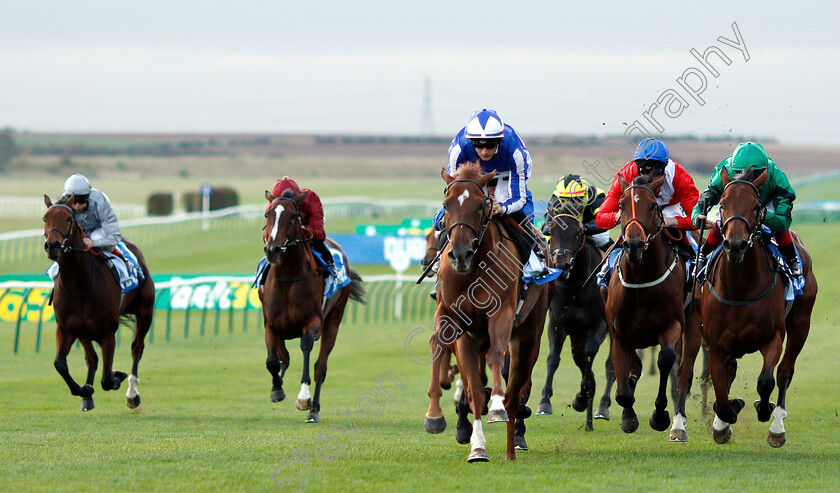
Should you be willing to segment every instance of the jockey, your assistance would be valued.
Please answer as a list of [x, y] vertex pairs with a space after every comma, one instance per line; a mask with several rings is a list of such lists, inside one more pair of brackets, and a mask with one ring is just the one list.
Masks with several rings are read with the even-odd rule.
[[[599, 228], [595, 223], [596, 216], [605, 199], [604, 191], [589, 183], [578, 175], [574, 174], [568, 174], [559, 180], [549, 202], [548, 210], [559, 208], [567, 201], [571, 201], [575, 204], [583, 206], [579, 219], [583, 225], [584, 234], [592, 239], [602, 251], [606, 251], [612, 243], [608, 230]], [[550, 215], [547, 210], [544, 234], [550, 227]]]
[[[492, 198], [492, 214], [509, 215], [527, 231], [532, 230], [534, 208], [531, 193], [526, 186], [531, 174], [532, 161], [523, 141], [512, 127], [503, 123], [502, 119], [495, 110], [481, 109], [472, 114], [467, 124], [454, 138], [449, 149], [449, 164], [446, 171], [452, 176], [461, 164], [469, 162], [480, 162], [485, 173], [496, 170], [495, 189]], [[517, 232], [521, 242], [526, 243], [530, 246], [530, 255], [522, 270], [525, 276], [539, 285], [554, 279], [562, 273], [557, 269], [546, 267], [539, 253], [539, 242], [529, 234], [527, 239]], [[435, 216], [434, 226], [439, 232], [446, 228], [441, 223], [445, 211], [442, 207]]]
[[322, 204], [319, 197], [314, 191], [305, 188], [301, 189], [295, 181], [287, 176], [276, 181], [271, 192], [273, 197], [280, 197], [285, 191], [290, 190], [295, 194], [303, 193], [307, 194], [300, 204], [301, 219], [303, 227], [311, 236], [310, 244], [311, 248], [319, 253], [330, 272], [335, 276], [337, 275], [332, 255], [325, 243], [326, 236], [324, 226], [325, 221]]
[[[86, 234], [82, 241], [87, 249], [95, 248], [103, 252], [116, 255], [125, 263], [127, 273], [120, 272], [121, 279], [120, 283], [124, 293], [137, 285], [130, 277], [134, 274], [140, 282], [145, 278], [135, 256], [123, 242], [119, 225], [114, 211], [107, 195], [100, 191], [91, 187], [89, 180], [82, 174], [74, 174], [65, 181], [63, 195], [57, 200], [57, 204], [64, 204], [74, 195], [74, 202], [69, 206], [73, 211], [74, 219]], [[54, 281], [58, 274], [58, 264], [54, 263], [46, 272]]]
[[767, 170], [768, 177], [759, 190], [761, 203], [765, 206], [764, 224], [773, 232], [781, 253], [786, 257], [792, 275], [797, 277], [802, 275], [801, 265], [794, 246], [790, 232], [792, 204], [796, 196], [785, 174], [767, 154], [763, 146], [757, 143], [748, 142], [740, 144], [732, 154], [717, 165], [706, 189], [702, 194], [692, 213], [693, 220], [698, 227], [704, 220], [710, 229], [706, 242], [702, 249], [696, 272], [700, 271], [705, 263], [707, 256], [721, 244], [723, 237], [718, 223], [710, 221], [706, 216], [708, 209], [719, 202], [724, 189], [720, 175], [721, 170], [725, 168], [731, 179], [750, 166], [753, 170]]
[[[607, 231], [620, 223], [619, 199], [623, 193], [617, 176], [632, 184], [636, 176], [645, 175], [655, 178], [665, 174], [665, 181], [658, 192], [657, 201], [661, 208], [664, 221], [663, 227], [676, 229], [685, 232], [695, 230], [694, 226], [686, 211], [691, 211], [697, 202], [699, 193], [690, 175], [681, 165], [670, 159], [668, 149], [662, 141], [651, 138], [646, 138], [640, 142], [634, 154], [634, 158], [619, 170], [595, 219], [596, 226]], [[604, 284], [608, 284], [608, 277], [611, 270], [610, 263], [613, 262], [620, 248], [616, 248], [610, 256], [610, 261], [606, 262], [599, 276]], [[680, 243], [687, 249], [691, 249], [687, 234], [683, 234]]]

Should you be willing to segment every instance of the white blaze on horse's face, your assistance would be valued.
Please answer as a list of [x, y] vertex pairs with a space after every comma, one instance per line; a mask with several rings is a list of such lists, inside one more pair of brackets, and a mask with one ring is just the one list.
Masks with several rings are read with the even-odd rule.
[[639, 202], [640, 198], [639, 195], [634, 192], [633, 195], [634, 199], [634, 202]]
[[463, 206], [463, 203], [470, 195], [468, 190], [464, 190], [462, 194], [458, 196], [459, 205]]
[[275, 240], [279, 227], [279, 220], [281, 213], [284, 209], [279, 203], [275, 208], [275, 215], [274, 224], [270, 236], [272, 240]]

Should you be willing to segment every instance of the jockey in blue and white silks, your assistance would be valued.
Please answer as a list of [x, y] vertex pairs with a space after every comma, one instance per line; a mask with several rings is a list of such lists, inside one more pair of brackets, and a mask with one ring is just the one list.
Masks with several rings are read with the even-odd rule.
[[[523, 141], [511, 126], [503, 124], [503, 135], [499, 141], [494, 155], [488, 160], [481, 159], [468, 135], [466, 126], [454, 138], [449, 149], [449, 164], [446, 170], [450, 175], [454, 174], [459, 165], [468, 162], [480, 162], [485, 173], [495, 170], [498, 181], [495, 191], [495, 200], [502, 206], [504, 215], [519, 211], [524, 212], [526, 216], [532, 216], [534, 209], [531, 192], [527, 187], [527, 183], [530, 178], [532, 169], [532, 162], [531, 157]], [[487, 114], [496, 113], [491, 110], [485, 110]]]
[[[457, 133], [450, 146], [447, 173], [453, 176], [461, 164], [472, 162], [480, 163], [485, 173], [496, 171], [496, 177], [488, 186], [487, 192], [493, 195], [493, 214], [510, 215], [514, 220], [527, 228], [527, 223], [533, 224], [534, 207], [531, 193], [527, 186], [532, 170], [532, 160], [524, 142], [512, 127], [504, 123], [496, 111], [482, 108], [471, 115], [466, 126]], [[532, 237], [529, 241], [532, 250], [523, 270], [525, 280], [539, 284], [552, 280], [559, 276], [560, 271], [552, 268], [547, 268], [537, 254], [539, 249]], [[440, 223], [445, 211], [442, 207], [434, 217], [434, 228], [439, 231], [446, 227]]]

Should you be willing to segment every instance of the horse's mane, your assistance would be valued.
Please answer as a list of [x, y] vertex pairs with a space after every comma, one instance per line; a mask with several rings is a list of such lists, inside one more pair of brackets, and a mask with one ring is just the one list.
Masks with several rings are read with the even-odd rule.
[[468, 162], [458, 167], [458, 168], [452, 177], [458, 179], [469, 179], [476, 180], [481, 177], [484, 173], [483, 168], [480, 163], [476, 162]]
[[738, 173], [731, 179], [736, 180], [753, 181], [757, 176], [758, 173], [752, 167], [748, 167]]

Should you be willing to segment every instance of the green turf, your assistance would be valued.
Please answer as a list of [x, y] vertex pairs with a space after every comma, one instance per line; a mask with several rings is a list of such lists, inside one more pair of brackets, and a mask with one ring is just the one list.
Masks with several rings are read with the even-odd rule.
[[[95, 391], [96, 409], [83, 414], [54, 369], [51, 330], [46, 327], [42, 351], [35, 354], [29, 340], [18, 355], [12, 354], [10, 324], [0, 326], [0, 428], [3, 491], [121, 490], [238, 491], [280, 491], [271, 479], [289, 481], [282, 489], [293, 491], [305, 477], [308, 491], [440, 491], [488, 488], [529, 491], [560, 490], [736, 490], [829, 491], [840, 488], [840, 408], [837, 403], [840, 372], [838, 323], [840, 310], [833, 297], [840, 287], [838, 263], [832, 260], [840, 244], [837, 226], [804, 225], [799, 229], [814, 256], [820, 288], [811, 334], [799, 361], [788, 400], [787, 445], [773, 450], [764, 442], [769, 423], [758, 423], [751, 405], [742, 412], [729, 445], [715, 445], [706, 421], [700, 418], [697, 394], [689, 403], [688, 444], [667, 444], [667, 434], [651, 431], [646, 419], [653, 407], [656, 378], [645, 377], [639, 383], [636, 408], [643, 426], [630, 436], [618, 429], [619, 408], [613, 405], [613, 421], [596, 421], [594, 433], [583, 431], [584, 417], [567, 407], [580, 381], [566, 347], [555, 381], [554, 415], [529, 419], [529, 452], [519, 452], [517, 463], [504, 462], [504, 425], [486, 425], [490, 464], [466, 464], [467, 447], [456, 444], [451, 406], [445, 405], [450, 427], [442, 435], [428, 435], [421, 429], [427, 401], [428, 368], [413, 363], [403, 350], [406, 338], [418, 323], [345, 324], [341, 329], [322, 396], [321, 424], [303, 424], [304, 414], [293, 407], [302, 362], [295, 342], [289, 343], [293, 362], [286, 379], [287, 400], [276, 405], [269, 402], [270, 379], [264, 367], [265, 351], [262, 332], [252, 317], [245, 333], [238, 325], [231, 335], [224, 327], [219, 335], [174, 332], [170, 342], [164, 340], [159, 312], [154, 343], [148, 346], [141, 368], [142, 407], [133, 412], [124, 406], [124, 392]], [[733, 390], [749, 403], [756, 398], [755, 385], [761, 358], [755, 354], [743, 358]], [[535, 405], [545, 375], [545, 344], [534, 373], [535, 389], [530, 403]], [[373, 388], [384, 372], [391, 372], [405, 387], [385, 382], [391, 401]], [[70, 357], [71, 370], [79, 380], [83, 374], [83, 351], [74, 349]], [[125, 370], [129, 364], [128, 340], [122, 338], [115, 367]], [[366, 420], [355, 404], [376, 398]], [[425, 334], [409, 345], [416, 353], [423, 351]], [[595, 368], [603, 368], [604, 350], [596, 358]]]

